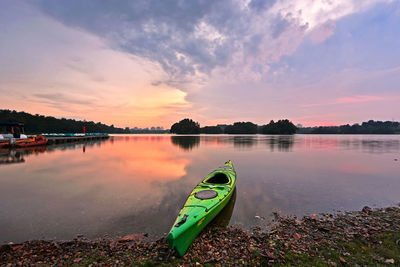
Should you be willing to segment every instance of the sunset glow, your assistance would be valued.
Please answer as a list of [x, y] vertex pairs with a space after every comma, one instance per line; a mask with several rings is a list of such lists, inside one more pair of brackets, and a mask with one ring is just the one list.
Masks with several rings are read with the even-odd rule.
[[368, 120], [400, 120], [399, 89], [400, 63], [400, 1], [384, 0], [359, 1], [351, 0], [330, 1], [292, 0], [280, 0], [267, 4], [262, 1], [229, 1], [219, 4], [209, 1], [195, 1], [189, 5], [174, 3], [113, 3], [92, 2], [66, 1], [60, 7], [50, 0], [20, 1], [5, 0], [0, 3], [0, 78], [1, 108], [51, 116], [91, 120], [121, 127], [142, 127], [161, 126], [168, 128], [175, 122], [186, 117], [192, 118], [203, 126], [245, 121], [261, 124], [285, 118], [307, 126], [318, 126], [358, 123]]

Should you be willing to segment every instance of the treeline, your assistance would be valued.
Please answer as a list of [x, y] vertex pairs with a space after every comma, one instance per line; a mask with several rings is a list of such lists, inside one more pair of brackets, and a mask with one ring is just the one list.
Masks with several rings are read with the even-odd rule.
[[129, 133], [129, 129], [118, 128], [113, 125], [109, 126], [101, 123], [100, 122], [96, 123], [92, 121], [79, 121], [72, 119], [65, 119], [67, 118], [58, 119], [54, 117], [49, 116], [37, 115], [39, 114], [34, 115], [24, 112], [20, 112], [8, 110], [0, 110], [0, 122], [17, 122], [24, 123], [25, 127], [25, 133], [29, 134], [50, 133], [79, 133], [83, 131], [83, 127], [86, 127], [86, 132], [91, 133]]
[[136, 134], [164, 134], [169, 133], [169, 130], [166, 130], [162, 128], [164, 127], [160, 127], [142, 128], [135, 127], [133, 128], [125, 128], [129, 133]]
[[170, 133], [183, 134], [198, 134], [202, 133], [207, 134], [268, 134], [292, 134], [296, 133], [297, 127], [293, 123], [286, 119], [275, 122], [272, 119], [269, 124], [264, 125], [260, 126], [251, 122], [236, 122], [231, 125], [224, 125], [210, 126], [200, 127], [199, 123], [187, 118], [171, 125]]
[[367, 122], [363, 122], [361, 125], [356, 123], [357, 124], [349, 125], [349, 124], [338, 126], [328, 126], [312, 127], [303, 128], [299, 129], [298, 133], [311, 134], [400, 134], [400, 122], [384, 121], [378, 121], [370, 120]]

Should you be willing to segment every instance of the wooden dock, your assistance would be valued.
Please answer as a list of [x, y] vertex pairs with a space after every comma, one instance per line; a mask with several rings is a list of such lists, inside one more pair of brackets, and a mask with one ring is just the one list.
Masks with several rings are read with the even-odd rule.
[[64, 143], [80, 142], [107, 139], [109, 138], [109, 135], [88, 135], [86, 136], [75, 136], [55, 137], [47, 137], [48, 141], [48, 145]]

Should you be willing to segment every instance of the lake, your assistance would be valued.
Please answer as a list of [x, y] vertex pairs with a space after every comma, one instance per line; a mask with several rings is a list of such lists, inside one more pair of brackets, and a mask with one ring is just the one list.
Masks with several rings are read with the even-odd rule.
[[272, 212], [300, 216], [323, 212], [331, 212], [349, 210], [360, 210], [365, 204], [376, 208], [400, 203], [400, 135], [296, 135], [292, 136], [244, 135], [211, 135], [189, 136], [154, 135], [116, 135], [107, 140], [82, 144], [57, 145], [27, 150], [0, 150], [0, 243], [19, 242], [34, 239], [73, 239], [78, 233], [90, 238], [123, 236], [132, 233], [148, 233], [150, 238], [157, 238], [168, 232], [178, 213], [192, 189], [206, 175], [229, 159], [233, 161], [237, 174], [237, 186], [236, 199], [230, 224], [248, 229], [258, 225], [264, 226], [270, 220]]

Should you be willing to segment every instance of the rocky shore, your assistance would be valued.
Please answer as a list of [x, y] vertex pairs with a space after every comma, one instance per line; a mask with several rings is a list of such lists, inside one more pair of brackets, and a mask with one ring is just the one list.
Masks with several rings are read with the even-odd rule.
[[383, 209], [372, 209], [365, 206], [362, 211], [348, 212], [336, 214], [314, 214], [301, 219], [294, 217], [282, 217], [276, 213], [270, 229], [255, 228], [250, 233], [235, 227], [224, 228], [208, 227], [193, 243], [183, 258], [178, 258], [174, 251], [170, 250], [164, 237], [151, 243], [144, 241], [144, 236], [137, 234], [130, 235], [120, 239], [110, 239], [88, 240], [83, 237], [78, 237], [73, 240], [57, 242], [40, 240], [36, 241], [28, 241], [21, 244], [9, 244], [0, 246], [0, 266], [38, 265], [113, 266], [124, 265], [139, 266], [239, 266], [292, 265], [342, 266], [347, 265], [400, 265], [400, 207], [390, 207]]

